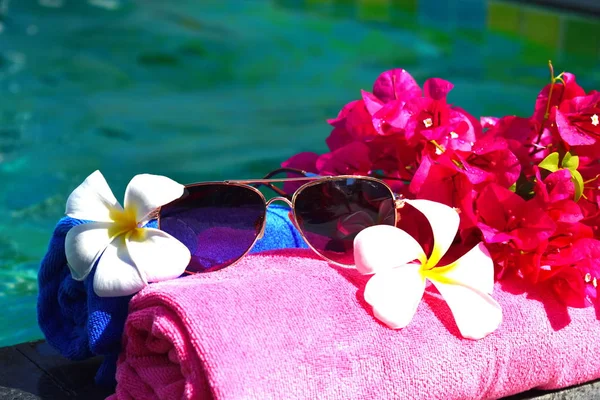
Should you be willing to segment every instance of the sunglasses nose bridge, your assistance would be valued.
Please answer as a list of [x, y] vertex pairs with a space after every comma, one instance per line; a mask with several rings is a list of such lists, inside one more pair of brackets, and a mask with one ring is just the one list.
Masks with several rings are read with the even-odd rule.
[[272, 203], [276, 201], [280, 201], [284, 202], [291, 208], [293, 207], [291, 201], [288, 199], [284, 197], [273, 197], [266, 202], [267, 207]]
[[[290, 208], [292, 208], [292, 204], [287, 198], [283, 197], [275, 197], [266, 201], [266, 207], [267, 207], [272, 203], [276, 201], [282, 201], [289, 205]], [[262, 226], [257, 238], [257, 240], [262, 239], [262, 238], [264, 234], [266, 225], [266, 221], [264, 222]]]

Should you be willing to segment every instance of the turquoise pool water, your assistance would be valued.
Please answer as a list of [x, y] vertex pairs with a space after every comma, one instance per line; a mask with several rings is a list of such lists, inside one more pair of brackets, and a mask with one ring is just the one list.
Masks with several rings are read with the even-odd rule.
[[409, 70], [421, 83], [429, 76], [439, 76], [456, 83], [450, 99], [475, 115], [531, 114], [536, 93], [547, 81], [547, 59], [552, 59], [558, 70], [572, 70], [587, 89], [600, 88], [600, 64], [599, 21], [494, 1], [467, 0], [442, 2], [435, 0], [335, 0], [223, 1], [13, 0], [0, 3], [0, 244], [0, 346], [41, 337], [35, 318], [36, 274], [55, 222], [62, 216], [67, 195], [93, 170], [101, 169], [119, 198], [132, 175], [145, 172], [167, 175], [181, 182], [261, 176], [298, 151], [324, 151], [329, 128], [324, 119], [334, 117], [343, 104], [359, 97], [360, 88], [368, 89], [381, 71], [398, 66]]

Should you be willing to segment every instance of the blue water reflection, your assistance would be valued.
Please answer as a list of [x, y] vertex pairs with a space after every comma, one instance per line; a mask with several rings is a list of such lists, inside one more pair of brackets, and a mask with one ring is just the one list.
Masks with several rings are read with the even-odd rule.
[[335, 116], [342, 105], [360, 96], [360, 89], [369, 89], [379, 73], [394, 66], [408, 69], [420, 83], [432, 75], [448, 79], [457, 85], [449, 99], [475, 115], [531, 114], [536, 94], [548, 80], [547, 61], [552, 58], [557, 68], [575, 72], [584, 88], [600, 88], [600, 65], [599, 20], [496, 1], [470, 0], [247, 0], [160, 1], [156, 0], [5, 0], [0, 2], [0, 148], [0, 304], [6, 310], [0, 322], [0, 346], [41, 336], [35, 322], [36, 271], [54, 225], [64, 211], [64, 203], [70, 191], [95, 169], [101, 169], [119, 199], [132, 175], [143, 172], [163, 174], [182, 182], [262, 176], [299, 151], [324, 151], [329, 128], [324, 120]]

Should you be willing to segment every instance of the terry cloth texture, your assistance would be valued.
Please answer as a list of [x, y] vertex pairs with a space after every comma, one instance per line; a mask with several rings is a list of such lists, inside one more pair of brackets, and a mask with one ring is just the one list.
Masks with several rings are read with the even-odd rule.
[[503, 307], [504, 319], [498, 330], [481, 340], [473, 341], [461, 337], [448, 307], [433, 286], [429, 286], [412, 322], [403, 330], [392, 330], [377, 321], [361, 295], [367, 278], [353, 270], [332, 266], [306, 250], [282, 250], [248, 257], [235, 267], [210, 274], [197, 275], [149, 286], [132, 298], [117, 370], [117, 390], [110, 400], [151, 399], [467, 399], [499, 398], [533, 388], [554, 389], [600, 378], [600, 323], [593, 308], [567, 310], [560, 306], [550, 293], [524, 293], [516, 284], [497, 284], [493, 295]]
[[[83, 282], [72, 280], [67, 264], [64, 248], [66, 234], [72, 227], [86, 222], [66, 217], [60, 220], [50, 241], [48, 251], [43, 260], [38, 275], [39, 294], [38, 299], [38, 323], [47, 341], [65, 357], [76, 361], [98, 355], [106, 356], [96, 376], [97, 384], [111, 386], [116, 385], [115, 376], [117, 355], [121, 348], [121, 339], [131, 297], [100, 298], [94, 292], [92, 287], [93, 273]], [[258, 241], [252, 251], [253, 253], [280, 248], [307, 248], [306, 244], [288, 217], [289, 208], [272, 204], [268, 209], [266, 230], [262, 239]], [[152, 222], [148, 225], [156, 228], [156, 223]]]

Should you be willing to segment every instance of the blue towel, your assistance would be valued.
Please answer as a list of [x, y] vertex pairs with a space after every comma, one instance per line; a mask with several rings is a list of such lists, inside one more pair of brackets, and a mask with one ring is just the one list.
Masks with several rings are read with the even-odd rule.
[[[92, 286], [93, 279], [92, 274], [83, 282], [72, 280], [67, 264], [64, 248], [66, 234], [72, 227], [86, 222], [66, 217], [59, 221], [50, 242], [48, 251], [43, 260], [38, 275], [39, 294], [38, 299], [38, 323], [47, 341], [65, 357], [74, 360], [81, 360], [97, 355], [105, 357], [96, 375], [96, 384], [115, 387], [116, 360], [121, 346], [121, 339], [128, 310], [128, 303], [132, 296], [105, 298], [98, 297], [94, 292]], [[268, 208], [266, 229], [264, 235], [252, 249], [252, 253], [283, 248], [307, 248], [306, 244], [288, 217], [289, 208], [278, 205], [272, 205]], [[156, 222], [150, 222], [148, 227], [156, 227]]]

